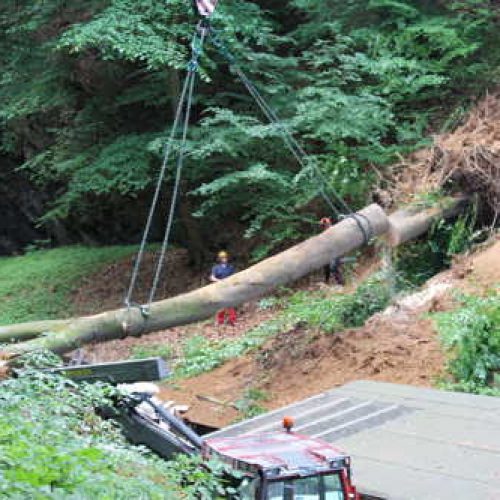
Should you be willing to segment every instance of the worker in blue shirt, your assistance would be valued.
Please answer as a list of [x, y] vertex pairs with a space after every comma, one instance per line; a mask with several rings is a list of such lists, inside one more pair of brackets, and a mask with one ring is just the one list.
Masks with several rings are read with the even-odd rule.
[[[217, 264], [213, 266], [210, 278], [211, 282], [219, 282], [229, 277], [235, 273], [235, 269], [229, 261], [229, 257], [228, 253], [224, 251], [219, 251], [217, 259]], [[223, 325], [226, 321], [226, 315], [230, 325], [234, 326], [237, 319], [236, 310], [233, 308], [227, 308], [218, 312], [216, 318], [216, 323], [219, 325]]]

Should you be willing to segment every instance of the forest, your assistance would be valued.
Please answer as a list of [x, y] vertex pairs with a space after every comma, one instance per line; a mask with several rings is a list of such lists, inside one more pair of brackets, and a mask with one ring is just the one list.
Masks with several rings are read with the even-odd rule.
[[[311, 164], [300, 166], [286, 150], [276, 128], [268, 124], [221, 54], [208, 42], [203, 53], [188, 138], [188, 149], [174, 239], [190, 249], [191, 258], [198, 263], [217, 248], [246, 238], [253, 257], [259, 257], [310, 232], [317, 216], [331, 211], [317, 194], [328, 182], [356, 209], [370, 201], [380, 170], [429, 140], [430, 135], [455, 126], [475, 96], [481, 96], [491, 86], [498, 74], [498, 7], [495, 2], [465, 1], [327, 1], [255, 2], [230, 0], [221, 3], [212, 21], [226, 47], [325, 175], [322, 183], [311, 173]], [[0, 6], [2, 75], [0, 86], [2, 221], [0, 251], [5, 254], [17, 253], [35, 240], [41, 245], [136, 243], [140, 237], [187, 62], [195, 17], [188, 1], [92, 1], [81, 3], [58, 1], [6, 1]], [[155, 225], [154, 238], [159, 239], [164, 226], [161, 213]], [[165, 193], [170, 192], [174, 167], [167, 172]]]
[[[0, 4], [0, 436], [0, 498], [41, 498], [248, 499], [235, 488], [243, 476], [223, 462], [185, 455], [166, 462], [145, 448], [131, 445], [111, 421], [99, 418], [94, 409], [114, 405], [124, 394], [108, 383], [78, 384], [41, 370], [77, 359], [99, 363], [162, 357], [172, 373], [157, 385], [164, 400], [187, 408], [187, 419], [213, 431], [356, 380], [371, 380], [493, 397], [500, 395], [500, 139], [500, 4], [493, 0], [219, 0], [206, 32], [192, 0], [3, 0]], [[222, 249], [239, 272], [227, 281], [206, 286]], [[132, 275], [151, 204], [158, 197], [138, 276]], [[322, 275], [338, 245], [339, 257], [350, 253], [329, 282]], [[166, 227], [170, 245], [156, 279], [154, 266]], [[189, 92], [192, 83], [191, 113], [180, 112], [179, 103]], [[319, 221], [327, 217], [334, 222], [329, 242]], [[149, 306], [130, 305], [130, 274], [138, 301]], [[225, 322], [225, 307], [238, 310]]]

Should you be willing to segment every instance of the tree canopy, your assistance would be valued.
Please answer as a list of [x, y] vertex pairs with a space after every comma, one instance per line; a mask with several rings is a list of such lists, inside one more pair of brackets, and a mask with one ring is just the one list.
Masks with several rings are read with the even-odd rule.
[[[4, 0], [0, 6], [0, 131], [1, 151], [0, 176], [7, 178], [9, 196], [16, 198], [29, 186], [31, 205], [19, 203], [41, 235], [57, 243], [77, 241], [135, 242], [140, 232], [189, 55], [189, 45], [196, 19], [187, 0], [94, 0], [86, 2]], [[325, 177], [354, 208], [366, 205], [376, 171], [422, 143], [432, 130], [444, 128], [457, 119], [464, 104], [496, 82], [499, 63], [499, 6], [493, 1], [331, 0], [251, 1], [221, 0], [212, 22], [236, 59], [297, 138]], [[228, 232], [228, 217], [250, 238], [259, 233], [255, 255], [263, 255], [284, 240], [297, 239], [316, 215], [329, 211], [317, 194], [320, 187], [308, 164], [300, 167], [286, 151], [276, 128], [268, 124], [220, 54], [208, 43], [202, 57], [188, 141], [188, 150], [176, 238], [191, 244], [205, 235]], [[220, 235], [212, 244], [226, 243], [228, 238]], [[172, 168], [165, 183], [172, 183]]]

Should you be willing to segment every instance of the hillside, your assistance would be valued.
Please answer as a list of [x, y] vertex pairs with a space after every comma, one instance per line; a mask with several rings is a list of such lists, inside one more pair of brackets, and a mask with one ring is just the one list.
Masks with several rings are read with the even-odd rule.
[[[384, 311], [371, 317], [363, 327], [331, 334], [299, 326], [289, 331], [281, 332], [259, 349], [240, 358], [232, 360], [211, 372], [186, 380], [175, 381], [169, 386], [168, 382], [162, 395], [167, 400], [172, 399], [191, 408], [187, 415], [190, 419], [217, 427], [229, 424], [242, 415], [230, 404], [252, 398], [252, 392], [257, 395], [255, 403], [262, 408], [274, 409], [354, 380], [375, 380], [421, 386], [433, 386], [446, 375], [446, 356], [434, 322], [428, 313], [450, 311], [459, 306], [453, 298], [458, 292], [483, 294], [500, 286], [500, 241], [496, 241], [486, 248], [459, 260], [451, 269], [432, 278], [422, 289], [399, 300]], [[212, 401], [226, 402], [226, 406]]]
[[[94, 345], [83, 350], [85, 359], [93, 362], [117, 360], [141, 356], [162, 355], [177, 362], [187, 355], [193, 357], [193, 361], [213, 363], [215, 369], [194, 377], [164, 384], [162, 398], [191, 406], [187, 418], [209, 425], [217, 426], [226, 425], [246, 412], [245, 405], [272, 409], [352, 380], [368, 379], [427, 386], [434, 386], [440, 377], [445, 377], [446, 357], [433, 320], [428, 313], [451, 310], [457, 306], [453, 298], [458, 291], [480, 295], [500, 284], [500, 242], [491, 241], [486, 248], [480, 248], [471, 256], [456, 258], [452, 268], [434, 277], [419, 291], [405, 295], [384, 311], [373, 315], [363, 327], [330, 333], [299, 319], [290, 328], [277, 331], [272, 330], [272, 322], [282, 314], [291, 291], [267, 308], [265, 302], [249, 304], [239, 310], [240, 320], [236, 327], [217, 327], [210, 321], [197, 325], [160, 332], [139, 339], [133, 338]], [[369, 259], [358, 270], [347, 290], [325, 288], [318, 274], [294, 288], [293, 293], [305, 293], [305, 304], [319, 292], [328, 299], [350, 292], [381, 264]], [[269, 340], [263, 340], [263, 345], [226, 362], [216, 356], [221, 343], [236, 344], [266, 324], [271, 331]], [[112, 300], [114, 285], [108, 278], [110, 273], [122, 265], [116, 264], [92, 279], [92, 287]], [[88, 311], [88, 305], [82, 304], [82, 297], [88, 296], [85, 285], [75, 296], [79, 306]]]

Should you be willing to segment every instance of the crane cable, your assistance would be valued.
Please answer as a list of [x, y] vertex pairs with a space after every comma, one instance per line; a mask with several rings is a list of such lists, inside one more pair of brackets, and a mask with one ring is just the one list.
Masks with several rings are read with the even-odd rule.
[[[316, 162], [310, 158], [257, 88], [237, 63], [234, 57], [220, 39], [217, 32], [210, 24], [209, 19], [210, 15], [203, 15], [196, 28], [191, 43], [191, 58], [187, 66], [187, 72], [180, 95], [169, 137], [165, 145], [163, 159], [145, 227], [124, 302], [127, 309], [138, 307], [145, 318], [149, 317], [149, 311], [156, 294], [168, 249], [180, 187], [186, 149], [187, 136], [192, 107], [195, 83], [199, 65], [199, 61], [207, 34], [214, 46], [228, 62], [264, 115], [278, 131], [287, 147], [302, 168], [312, 167], [319, 186], [318, 191], [331, 210], [340, 218], [353, 218], [363, 235], [366, 245], [374, 234], [370, 221], [362, 214], [353, 212], [342, 197], [328, 181]], [[175, 177], [169, 211], [161, 247], [156, 265], [152, 284], [146, 306], [131, 301], [133, 296], [160, 196], [177, 131], [181, 118], [183, 118], [182, 132], [178, 152]], [[324, 187], [328, 187], [336, 202], [331, 199]]]
[[[147, 316], [156, 293], [168, 248], [180, 186], [185, 154], [187, 135], [193, 99], [195, 82], [199, 64], [199, 58], [202, 53], [203, 47], [207, 32], [207, 23], [203, 19], [197, 26], [191, 42], [191, 59], [187, 66], [187, 73], [183, 84], [170, 134], [164, 148], [163, 160], [139, 249], [124, 302], [128, 310], [133, 306], [140, 308], [142, 315]], [[174, 184], [168, 217], [161, 248], [156, 265], [152, 286], [149, 295], [147, 305], [142, 305], [132, 301], [133, 294], [138, 278], [151, 228], [158, 204], [162, 187], [164, 181], [179, 123], [181, 118], [184, 111], [182, 134], [179, 147]]]
[[[339, 219], [352, 218], [355, 222], [363, 235], [364, 243], [368, 244], [373, 234], [373, 229], [369, 220], [364, 215], [352, 211], [343, 198], [328, 181], [319, 167], [314, 160], [311, 160], [303, 148], [293, 136], [289, 130], [274, 110], [266, 101], [257, 88], [243, 71], [233, 55], [221, 40], [217, 31], [209, 24], [209, 33], [210, 39], [213, 45], [228, 62], [233, 69], [240, 80], [246, 88], [270, 123], [275, 126], [281, 135], [284, 142], [296, 160], [302, 168], [311, 167], [314, 173], [318, 183], [318, 192], [332, 211]], [[332, 196], [335, 200], [337, 204], [334, 203], [326, 191], [325, 186], [329, 188]]]

